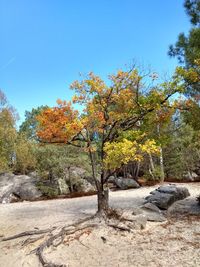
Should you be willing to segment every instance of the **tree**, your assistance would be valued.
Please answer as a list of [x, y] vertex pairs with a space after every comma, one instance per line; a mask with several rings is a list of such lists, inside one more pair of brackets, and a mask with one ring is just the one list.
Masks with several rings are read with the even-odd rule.
[[0, 90], [0, 171], [7, 171], [11, 168], [13, 164], [14, 152], [15, 142], [17, 134], [16, 128], [15, 127], [15, 123], [17, 118], [17, 114], [12, 106], [10, 106], [4, 93]]
[[19, 129], [19, 133], [22, 133], [26, 135], [28, 139], [35, 140], [37, 140], [36, 130], [37, 128], [37, 123], [38, 123], [36, 118], [40, 113], [43, 110], [49, 107], [47, 106], [39, 106], [41, 107], [34, 108], [30, 111], [25, 111], [25, 121], [20, 125]]
[[22, 133], [18, 133], [15, 142], [15, 147], [14, 152], [15, 150], [15, 157], [13, 161], [13, 170], [16, 174], [17, 173], [25, 174], [31, 171], [35, 170], [36, 166], [36, 159], [34, 151], [36, 146], [36, 144], [35, 144], [28, 139], [26, 135]]
[[190, 22], [194, 25], [198, 25], [200, 22], [200, 1], [198, 0], [185, 0], [184, 5], [184, 6], [186, 10], [186, 12], [190, 18]]
[[198, 0], [185, 0], [184, 5], [187, 14], [190, 18], [193, 27], [191, 29], [188, 35], [186, 35], [183, 33], [179, 34], [178, 39], [175, 45], [170, 45], [168, 54], [173, 57], [177, 57], [180, 63], [184, 64], [187, 68], [193, 66], [194, 64], [194, 60], [200, 58], [200, 27], [199, 29], [200, 21], [200, 1]]
[[[54, 143], [70, 144], [81, 147], [88, 153], [91, 164], [93, 177], [97, 189], [98, 205], [98, 213], [105, 213], [108, 209], [108, 194], [107, 183], [108, 179], [117, 169], [131, 160], [141, 161], [145, 153], [157, 153], [157, 147], [155, 141], [144, 138], [138, 138], [137, 134], [134, 136], [138, 129], [139, 124], [147, 114], [155, 112], [162, 106], [167, 105], [167, 101], [174, 92], [180, 89], [177, 81], [165, 83], [157, 87], [148, 88], [144, 86], [145, 76], [141, 76], [135, 68], [127, 72], [119, 70], [116, 75], [109, 75], [110, 84], [106, 85], [100, 77], [90, 73], [87, 78], [80, 81], [75, 81], [70, 87], [76, 91], [72, 102], [83, 106], [83, 111], [80, 115], [77, 110], [74, 110], [71, 102], [57, 100], [58, 107], [44, 109], [37, 118], [39, 122], [38, 136], [41, 142], [56, 144]], [[122, 135], [126, 132], [126, 136]]]
[[[178, 39], [175, 45], [170, 45], [168, 53], [171, 57], [177, 57], [179, 63], [183, 64], [185, 69], [195, 68], [196, 66], [196, 60], [200, 59], [200, 1], [198, 0], [185, 0], [184, 5], [186, 12], [190, 19], [191, 24], [192, 22], [192, 27], [187, 35], [183, 33], [179, 34]], [[191, 83], [189, 84], [187, 79], [186, 78], [186, 82], [188, 85], [187, 90], [187, 94], [190, 95], [194, 96], [194, 95], [199, 93], [200, 91], [199, 83]]]

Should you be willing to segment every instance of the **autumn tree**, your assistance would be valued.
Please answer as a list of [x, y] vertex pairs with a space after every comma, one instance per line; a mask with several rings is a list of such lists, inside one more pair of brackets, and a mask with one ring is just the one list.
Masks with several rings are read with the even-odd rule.
[[155, 141], [139, 135], [137, 133], [140, 124], [144, 118], [148, 114], [155, 112], [162, 106], [168, 105], [168, 100], [179, 88], [178, 80], [162, 84], [156, 87], [145, 86], [145, 81], [149, 81], [150, 76], [140, 75], [137, 69], [134, 68], [129, 71], [118, 71], [116, 75], [109, 75], [109, 86], [98, 76], [90, 72], [87, 78], [80, 81], [75, 81], [70, 87], [76, 91], [72, 102], [82, 106], [82, 113], [74, 109], [72, 103], [64, 101], [58, 100], [56, 107], [46, 109], [38, 116], [39, 126], [37, 134], [41, 142], [46, 143], [54, 143], [70, 144], [81, 147], [88, 153], [91, 164], [93, 178], [96, 184], [98, 200], [98, 213], [105, 212], [108, 208], [108, 193], [107, 182], [109, 177], [116, 172], [118, 168], [132, 160], [135, 161], [141, 161], [146, 153], [154, 154], [159, 152]]
[[15, 124], [17, 117], [16, 111], [14, 109], [8, 102], [8, 101], [4, 93], [0, 89], [0, 171], [7, 171], [12, 167], [13, 163], [15, 142], [17, 134], [16, 127], [15, 129]]

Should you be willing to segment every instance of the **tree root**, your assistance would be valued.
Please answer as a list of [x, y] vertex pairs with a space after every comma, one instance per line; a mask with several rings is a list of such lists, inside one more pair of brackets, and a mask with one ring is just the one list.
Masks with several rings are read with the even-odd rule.
[[102, 223], [106, 226], [111, 227], [117, 230], [130, 232], [133, 230], [129, 226], [122, 222], [129, 222], [133, 220], [124, 218], [121, 213], [113, 209], [112, 209], [107, 212], [109, 213], [102, 214], [98, 213], [92, 216], [87, 217], [72, 224], [63, 226], [62, 228], [58, 227], [54, 227], [46, 229], [41, 230], [37, 229], [38, 230], [27, 231], [11, 236], [2, 238], [1, 241], [6, 241], [28, 236], [40, 235], [37, 237], [30, 237], [25, 240], [21, 243], [22, 247], [27, 245], [32, 244], [41, 239], [45, 239], [34, 249], [29, 254], [36, 254], [39, 260], [43, 267], [66, 267], [66, 264], [58, 264], [51, 262], [45, 257], [44, 253], [47, 248], [52, 247], [57, 247], [63, 243], [65, 238], [79, 231], [82, 231], [86, 229], [90, 229], [96, 227]]
[[121, 230], [119, 231], [124, 231], [131, 232], [131, 228], [130, 228], [125, 225], [111, 224], [107, 224], [108, 226], [113, 228], [116, 229]]
[[[45, 258], [44, 254], [44, 250], [49, 247], [52, 246], [56, 247], [63, 243], [64, 239], [66, 235], [71, 235], [79, 231], [83, 230], [87, 228], [92, 228], [98, 226], [98, 224], [97, 224], [92, 223], [88, 224], [74, 228], [74, 229], [66, 227], [63, 227], [58, 234], [54, 235], [45, 241], [34, 250], [33, 252], [35, 252], [43, 266], [48, 267], [64, 267], [67, 265], [60, 265], [50, 262]], [[58, 240], [57, 241], [57, 242], [54, 241]]]
[[95, 214], [94, 216], [87, 217], [74, 223], [73, 224], [62, 227], [56, 234], [52, 234], [52, 232], [57, 230], [60, 228], [58, 227], [54, 227], [46, 229], [41, 230], [37, 230], [27, 231], [11, 236], [7, 237], [1, 239], [1, 241], [7, 241], [23, 237], [36, 235], [40, 235], [39, 237], [31, 238], [26, 239], [26, 240], [21, 243], [22, 246], [28, 245], [46, 237], [45, 236], [44, 234], [50, 234], [50, 237], [49, 237], [33, 250], [29, 254], [35, 253], [38, 257], [39, 260], [43, 267], [66, 267], [66, 265], [62, 264], [56, 264], [49, 261], [45, 258], [44, 253], [45, 249], [51, 247], [51, 246], [56, 247], [63, 243], [64, 240], [67, 235], [71, 235], [79, 231], [81, 231], [87, 228], [93, 228], [97, 226], [98, 224], [93, 222], [93, 223], [85, 223], [95, 218]]
[[44, 238], [45, 236], [46, 235], [41, 235], [41, 236], [33, 238], [29, 238], [25, 240], [21, 243], [22, 247], [26, 246], [32, 243], [34, 243], [39, 240]]
[[6, 241], [19, 238], [27, 236], [38, 235], [39, 235], [51, 232], [56, 229], [56, 227], [52, 227], [54, 228], [48, 229], [38, 230], [26, 231], [19, 234], [14, 235], [9, 237], [4, 238], [3, 237], [1, 241]]

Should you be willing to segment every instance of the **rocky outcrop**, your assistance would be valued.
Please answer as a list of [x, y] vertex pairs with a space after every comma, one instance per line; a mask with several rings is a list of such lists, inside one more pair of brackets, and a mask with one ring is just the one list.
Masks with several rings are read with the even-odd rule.
[[114, 179], [113, 182], [116, 186], [118, 188], [124, 190], [134, 188], [139, 188], [140, 186], [134, 179], [128, 178], [118, 177]]
[[188, 189], [184, 187], [178, 187], [175, 185], [168, 185], [164, 186], [161, 186], [157, 189], [151, 192], [150, 195], [145, 198], [146, 202], [147, 203], [151, 203], [157, 206], [158, 208], [166, 210], [167, 209], [175, 202], [179, 200], [181, 200], [189, 196], [190, 195]]
[[34, 200], [40, 198], [43, 194], [37, 189], [36, 184], [38, 180], [37, 179], [37, 178], [30, 177], [26, 175], [16, 175], [9, 173], [5, 173], [0, 175], [0, 203], [7, 203], [24, 200]]

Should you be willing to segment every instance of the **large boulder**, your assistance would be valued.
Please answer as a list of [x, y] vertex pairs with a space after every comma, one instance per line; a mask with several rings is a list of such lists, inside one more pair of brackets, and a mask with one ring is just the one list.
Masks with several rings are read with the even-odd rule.
[[133, 179], [129, 178], [117, 177], [114, 181], [115, 185], [119, 188], [123, 190], [129, 189], [132, 188], [138, 188], [141, 186]]
[[42, 193], [37, 189], [36, 184], [38, 180], [37, 179], [37, 178], [30, 177], [26, 175], [16, 175], [9, 173], [5, 173], [0, 175], [0, 203], [9, 203], [14, 201], [29, 200], [34, 200], [39, 199], [42, 195]]
[[190, 196], [188, 189], [184, 187], [178, 187], [175, 185], [163, 185], [165, 186], [161, 186], [157, 189], [151, 192], [150, 195], [145, 198], [146, 202], [152, 203], [153, 204], [157, 206], [158, 208], [166, 210], [167, 209], [175, 202], [182, 199], [186, 198], [189, 196]]
[[167, 212], [168, 216], [172, 216], [187, 215], [200, 215], [200, 206], [197, 201], [196, 199], [192, 198], [188, 198], [186, 199], [180, 200], [172, 204], [172, 205], [168, 210]]

